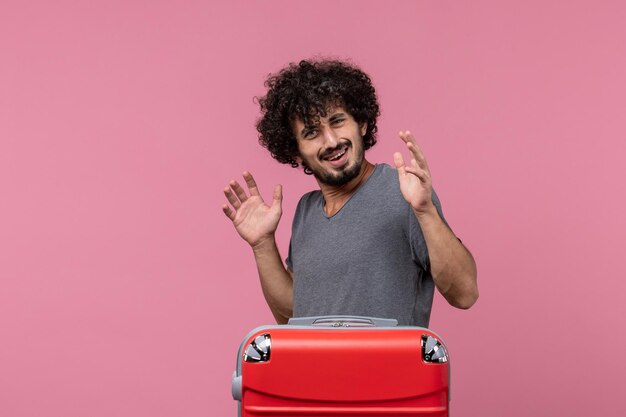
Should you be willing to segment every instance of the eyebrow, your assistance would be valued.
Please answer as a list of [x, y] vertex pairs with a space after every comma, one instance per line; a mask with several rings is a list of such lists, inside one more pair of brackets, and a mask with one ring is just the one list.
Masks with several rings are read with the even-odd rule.
[[345, 113], [342, 112], [338, 112], [329, 117], [329, 121], [331, 122], [339, 118], [345, 117]]

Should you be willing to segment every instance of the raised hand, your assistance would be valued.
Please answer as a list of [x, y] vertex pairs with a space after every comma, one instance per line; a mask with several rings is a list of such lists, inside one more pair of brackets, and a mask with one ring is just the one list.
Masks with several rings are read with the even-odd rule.
[[394, 153], [394, 163], [398, 172], [400, 184], [400, 188], [404, 198], [413, 208], [417, 213], [429, 211], [434, 206], [432, 202], [432, 184], [430, 170], [423, 154], [412, 135], [409, 131], [402, 131], [398, 134], [411, 154], [411, 159], [409, 164], [405, 164], [402, 154], [398, 152]]
[[247, 171], [242, 174], [249, 192], [249, 196], [241, 185], [236, 180], [231, 180], [228, 186], [224, 188], [224, 193], [231, 206], [224, 204], [222, 208], [224, 213], [232, 222], [240, 236], [249, 244], [254, 248], [268, 239], [272, 239], [277, 228], [282, 212], [282, 189], [279, 184], [274, 189], [272, 205], [266, 205], [258, 190], [257, 185], [252, 175]]

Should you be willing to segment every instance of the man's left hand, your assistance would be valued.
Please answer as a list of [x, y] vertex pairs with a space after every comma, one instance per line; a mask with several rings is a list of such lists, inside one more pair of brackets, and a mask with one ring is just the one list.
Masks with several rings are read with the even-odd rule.
[[394, 163], [398, 172], [400, 184], [400, 188], [404, 198], [412, 207], [416, 214], [425, 213], [431, 211], [434, 206], [432, 202], [432, 183], [430, 171], [425, 158], [421, 150], [417, 144], [412, 134], [408, 131], [402, 131], [398, 134], [411, 154], [411, 159], [409, 164], [405, 164], [402, 154], [398, 152], [394, 153]]

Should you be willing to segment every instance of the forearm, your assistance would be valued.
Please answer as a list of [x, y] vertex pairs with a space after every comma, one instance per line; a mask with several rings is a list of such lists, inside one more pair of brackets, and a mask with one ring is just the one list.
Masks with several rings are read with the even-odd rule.
[[293, 280], [291, 274], [285, 267], [273, 237], [252, 248], [254, 254], [263, 293], [269, 307], [278, 324], [285, 324], [292, 315], [293, 297]]
[[470, 307], [477, 301], [478, 294], [476, 264], [471, 254], [443, 221], [439, 215], [434, 205], [423, 212], [415, 213], [423, 233], [429, 254], [431, 275], [438, 289], [450, 304], [456, 307], [466, 309]]

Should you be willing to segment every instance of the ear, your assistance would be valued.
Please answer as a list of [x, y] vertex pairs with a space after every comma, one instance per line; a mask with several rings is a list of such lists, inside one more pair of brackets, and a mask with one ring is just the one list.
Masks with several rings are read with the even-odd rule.
[[364, 122], [360, 125], [361, 135], [364, 136], [366, 134], [368, 125], [366, 122]]

